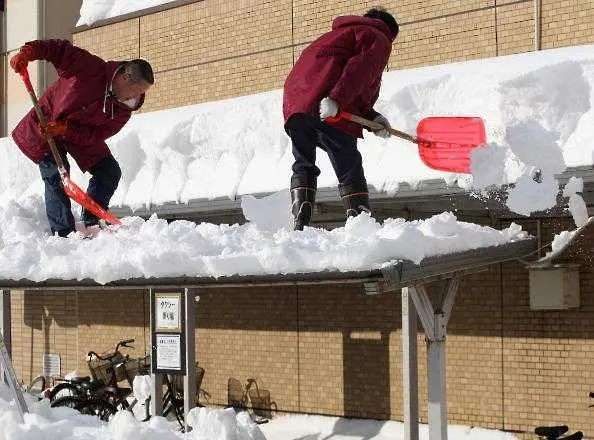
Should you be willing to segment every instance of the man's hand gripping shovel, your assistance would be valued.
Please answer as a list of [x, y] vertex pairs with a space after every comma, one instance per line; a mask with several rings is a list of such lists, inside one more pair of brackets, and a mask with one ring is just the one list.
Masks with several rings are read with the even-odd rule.
[[[121, 221], [113, 214], [102, 207], [77, 185], [71, 180], [55, 142], [51, 135], [46, 134], [46, 138], [48, 142], [51, 152], [60, 174], [63, 187], [65, 192], [70, 198], [89, 211], [98, 217], [112, 224], [121, 224]], [[45, 130], [46, 124], [45, 117], [40, 107], [29, 77], [28, 70], [24, 67], [19, 73], [23, 81], [30, 96], [39, 121], [40, 126]]]
[[374, 130], [386, 129], [393, 135], [414, 143], [418, 145], [420, 158], [428, 167], [438, 170], [461, 173], [470, 173], [471, 152], [476, 148], [486, 143], [486, 134], [483, 120], [478, 117], [429, 117], [422, 120], [418, 124], [416, 137], [406, 133], [350, 113], [341, 111], [334, 117], [325, 120], [332, 123], [342, 119], [351, 121]]

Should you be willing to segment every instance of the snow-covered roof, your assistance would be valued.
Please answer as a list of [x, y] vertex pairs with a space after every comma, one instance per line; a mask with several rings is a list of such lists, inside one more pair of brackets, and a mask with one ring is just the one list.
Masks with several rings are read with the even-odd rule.
[[562, 231], [558, 234], [556, 234], [551, 245], [551, 251], [549, 252], [543, 257], [532, 263], [531, 265], [535, 267], [546, 267], [555, 264], [558, 260], [571, 245], [575, 243], [590, 231], [594, 230], [594, 216], [587, 219], [581, 226], [576, 229], [567, 231]]
[[96, 22], [137, 12], [174, 2], [179, 0], [90, 0], [83, 0], [80, 11], [80, 15], [78, 20], [76, 26], [91, 25]]
[[[0, 139], [0, 279], [44, 281], [49, 279], [78, 280], [90, 278], [102, 283], [130, 278], [254, 276], [322, 272], [368, 271], [394, 261], [409, 260], [417, 264], [424, 258], [507, 244], [526, 237], [516, 226], [500, 231], [462, 222], [447, 212], [423, 221], [407, 222], [402, 219], [387, 219], [381, 224], [363, 215], [332, 231], [310, 228], [301, 233], [290, 231], [288, 186], [292, 156], [289, 139], [283, 129], [280, 90], [244, 97], [137, 115], [108, 143], [122, 167], [123, 178], [111, 204], [136, 208], [205, 199], [214, 200], [241, 198], [248, 225], [212, 225], [128, 217], [116, 233], [104, 232], [94, 240], [63, 240], [48, 236], [42, 197], [43, 185], [37, 169], [8, 138]], [[594, 46], [580, 46], [556, 50], [386, 73], [377, 107], [398, 128], [414, 134], [417, 122], [426, 116], [470, 115], [484, 118], [487, 129], [488, 145], [477, 150], [472, 159], [472, 175], [459, 175], [431, 170], [422, 164], [415, 145], [393, 138], [386, 140], [368, 134], [360, 143], [367, 179], [375, 192], [394, 197], [403, 187], [414, 188], [426, 181], [443, 180], [454, 190], [484, 196], [486, 188], [504, 188], [507, 207], [521, 215], [556, 207], [560, 182], [554, 177], [575, 167], [592, 168], [594, 140], [591, 128], [594, 116], [590, 101], [594, 74]], [[320, 188], [336, 188], [336, 179], [326, 155], [320, 152], [318, 162], [322, 172], [318, 180]], [[575, 183], [564, 193], [583, 212], [584, 204]], [[72, 179], [84, 188], [87, 179], [73, 166]], [[535, 182], [531, 176], [536, 168], [542, 169], [542, 183]], [[273, 194], [263, 200], [246, 196], [264, 193]]]
[[518, 240], [498, 245], [482, 247], [448, 254], [428, 256], [417, 262], [406, 260], [393, 260], [375, 268], [348, 271], [330, 270], [295, 273], [252, 275], [201, 276], [159, 277], [120, 279], [104, 283], [99, 283], [92, 279], [73, 280], [55, 279], [48, 279], [41, 281], [19, 280], [0, 280], [0, 289], [16, 288], [34, 290], [61, 290], [72, 288], [79, 290], [104, 288], [129, 289], [196, 287], [202, 288], [211, 287], [219, 288], [230, 285], [237, 287], [251, 287], [270, 284], [279, 285], [288, 284], [292, 285], [311, 284], [381, 282], [383, 290], [394, 290], [402, 287], [433, 280], [437, 277], [450, 277], [456, 274], [467, 274], [490, 265], [506, 261], [515, 260], [534, 254], [537, 250], [537, 241], [533, 238], [523, 238]]
[[[578, 46], [539, 52], [385, 73], [380, 98], [376, 108], [389, 118], [393, 126], [414, 134], [417, 123], [426, 116], [474, 115], [482, 117], [486, 122], [488, 146], [478, 150], [473, 159], [473, 175], [458, 175], [429, 169], [421, 162], [415, 145], [396, 138], [385, 140], [368, 133], [360, 145], [368, 182], [376, 191], [395, 194], [403, 183], [414, 186], [425, 180], [443, 179], [449, 184], [465, 190], [479, 192], [491, 185], [498, 186], [513, 182], [516, 186], [508, 193], [507, 204], [511, 210], [523, 214], [554, 207], [559, 188], [554, 176], [569, 167], [591, 166], [594, 162], [594, 137], [590, 128], [594, 118], [591, 102], [591, 93], [594, 80], [594, 46]], [[123, 178], [112, 202], [113, 206], [140, 207], [223, 197], [234, 199], [246, 194], [271, 193], [288, 187], [292, 158], [290, 142], [283, 128], [281, 105], [282, 91], [269, 92], [221, 101], [135, 115], [124, 129], [108, 142], [122, 167]], [[0, 199], [23, 194], [42, 194], [42, 187], [36, 167], [17, 150], [10, 139], [1, 139], [0, 144]], [[327, 157], [321, 150], [317, 161], [322, 173], [318, 180], [320, 187], [336, 187], [337, 181]], [[542, 184], [535, 183], [530, 176], [536, 167], [544, 171]], [[83, 186], [88, 177], [80, 175], [75, 168], [73, 175], [75, 181]]]

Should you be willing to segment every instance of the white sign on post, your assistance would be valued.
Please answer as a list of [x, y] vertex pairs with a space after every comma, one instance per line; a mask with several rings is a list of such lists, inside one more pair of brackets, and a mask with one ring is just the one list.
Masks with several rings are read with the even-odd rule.
[[161, 294], [163, 295], [156, 294], [156, 311], [155, 316], [156, 320], [155, 325], [157, 331], [181, 331], [181, 296], [178, 294]]
[[159, 370], [181, 370], [181, 335], [177, 334], [156, 334], [156, 362], [157, 360], [156, 368]]
[[61, 362], [59, 354], [55, 354], [43, 353], [42, 363], [43, 367], [42, 370], [44, 376], [55, 377], [59, 377], [61, 370]]

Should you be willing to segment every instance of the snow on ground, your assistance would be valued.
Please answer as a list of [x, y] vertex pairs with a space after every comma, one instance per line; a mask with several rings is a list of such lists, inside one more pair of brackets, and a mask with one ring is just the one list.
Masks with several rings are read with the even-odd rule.
[[141, 10], [168, 3], [175, 0], [83, 0], [80, 11], [80, 16], [76, 26], [89, 25], [101, 20], [110, 18]]
[[[121, 411], [107, 423], [100, 421], [97, 417], [82, 415], [69, 408], [50, 408], [47, 400], [38, 401], [27, 396], [30, 413], [25, 415], [25, 423], [20, 423], [15, 407], [8, 404], [10, 393], [5, 385], [0, 390], [0, 440], [45, 440], [49, 439], [72, 440], [120, 440], [124, 439], [163, 440], [404, 440], [404, 425], [399, 422], [302, 415], [277, 415], [267, 424], [255, 425], [246, 412], [237, 414], [234, 410], [210, 407], [196, 408], [189, 414], [188, 422], [194, 429], [187, 433], [176, 432], [173, 424], [162, 417], [151, 418], [148, 422], [138, 422], [131, 413]], [[518, 439], [514, 435], [499, 431], [463, 426], [448, 426], [448, 438], [452, 440], [513, 440]], [[420, 425], [420, 440], [429, 439], [427, 425]]]

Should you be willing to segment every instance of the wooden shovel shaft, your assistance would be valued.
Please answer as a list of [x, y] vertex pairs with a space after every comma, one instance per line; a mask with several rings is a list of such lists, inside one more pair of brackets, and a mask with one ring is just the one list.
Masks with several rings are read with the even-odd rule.
[[394, 129], [390, 127], [386, 127], [382, 124], [350, 113], [343, 112], [345, 119], [347, 119], [372, 129], [375, 130], [387, 129], [391, 134], [397, 137], [404, 139], [413, 143], [418, 143], [419, 141], [416, 137], [412, 136], [407, 133]]
[[[39, 125], [45, 130], [47, 126], [47, 122], [39, 104], [38, 100], [29, 78], [28, 72], [25, 70], [21, 72], [21, 76], [24, 82], [32, 102], [39, 121]], [[45, 136], [61, 176], [68, 176], [62, 157], [52, 136], [47, 133]]]

